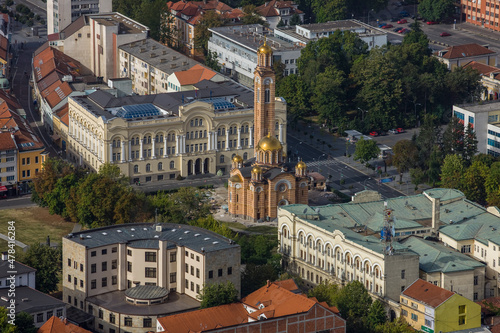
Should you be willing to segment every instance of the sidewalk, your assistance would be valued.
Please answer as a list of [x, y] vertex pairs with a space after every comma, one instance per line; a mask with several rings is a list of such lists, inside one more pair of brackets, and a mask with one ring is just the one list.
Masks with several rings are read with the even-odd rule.
[[457, 26], [457, 30], [468, 32], [475, 35], [482, 36], [482, 37], [496, 41], [500, 41], [500, 32], [494, 31], [487, 28], [482, 27], [478, 26], [465, 22], [461, 23], [457, 23], [456, 28]]

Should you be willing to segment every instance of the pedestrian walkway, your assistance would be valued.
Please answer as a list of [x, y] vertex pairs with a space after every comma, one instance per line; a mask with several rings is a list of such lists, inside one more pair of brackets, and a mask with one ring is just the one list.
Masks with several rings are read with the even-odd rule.
[[[17, 240], [15, 240], [15, 244], [25, 251], [28, 247], [29, 246]], [[0, 233], [0, 239], [6, 240], [8, 243], [9, 239], [8, 236]]]
[[457, 30], [465, 31], [478, 36], [482, 36], [482, 37], [496, 41], [500, 41], [500, 32], [494, 31], [487, 28], [482, 27], [478, 26], [465, 22], [466, 23], [456, 24]]

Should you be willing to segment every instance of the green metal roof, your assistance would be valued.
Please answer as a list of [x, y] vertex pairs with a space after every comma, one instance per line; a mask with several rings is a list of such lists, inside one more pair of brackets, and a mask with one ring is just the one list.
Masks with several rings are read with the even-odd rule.
[[432, 241], [425, 240], [417, 237], [410, 237], [400, 242], [406, 247], [420, 256], [419, 263], [420, 269], [426, 273], [439, 272], [447, 273], [454, 272], [472, 270], [486, 265], [471, 258], [464, 254], [458, 252], [453, 249]]

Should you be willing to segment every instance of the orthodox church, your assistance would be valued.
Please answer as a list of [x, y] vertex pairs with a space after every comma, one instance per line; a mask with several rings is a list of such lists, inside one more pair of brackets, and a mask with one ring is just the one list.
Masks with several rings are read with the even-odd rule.
[[254, 158], [246, 161], [239, 155], [233, 156], [228, 185], [228, 208], [230, 214], [255, 220], [273, 219], [277, 217], [277, 207], [290, 204], [308, 204], [308, 179], [306, 175], [306, 164], [300, 160], [296, 165], [286, 163], [286, 135], [279, 135], [282, 141], [278, 139], [275, 133], [276, 128], [275, 103], [275, 74], [272, 67], [272, 49], [265, 43], [258, 48], [258, 62], [254, 75], [254, 142], [258, 144], [254, 148]]

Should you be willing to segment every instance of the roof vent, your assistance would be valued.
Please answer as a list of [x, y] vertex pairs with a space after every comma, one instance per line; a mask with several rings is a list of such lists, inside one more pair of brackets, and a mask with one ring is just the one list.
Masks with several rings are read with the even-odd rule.
[[220, 243], [218, 241], [214, 241], [213, 243], [214, 245]]
[[91, 239], [89, 238], [93, 238], [89, 235], [87, 235], [86, 238]]
[[200, 234], [198, 233], [193, 236], [197, 237], [201, 235]]
[[117, 233], [121, 233], [122, 232], [119, 228], [117, 231]]
[[210, 239], [210, 238], [207, 237], [203, 239], [206, 241]]
[[155, 235], [154, 238], [159, 238], [159, 235]]
[[190, 231], [186, 230], [188, 231], [183, 232], [186, 234], [190, 233]]
[[106, 236], [108, 234], [105, 232], [103, 232], [102, 235]]
[[131, 228], [131, 231], [135, 231], [135, 228]]
[[162, 226], [161, 225], [157, 225], [156, 228], [156, 232], [162, 232]]
[[82, 234], [80, 234], [80, 239], [83, 240], [84, 239], [84, 235]]
[[182, 240], [184, 238], [180, 237], [179, 240]]

